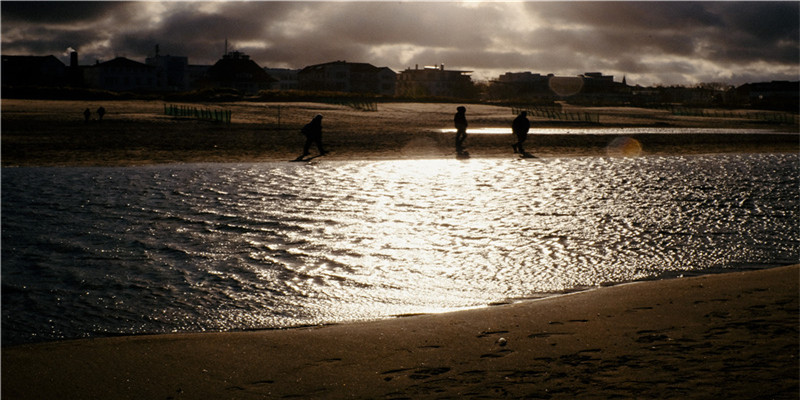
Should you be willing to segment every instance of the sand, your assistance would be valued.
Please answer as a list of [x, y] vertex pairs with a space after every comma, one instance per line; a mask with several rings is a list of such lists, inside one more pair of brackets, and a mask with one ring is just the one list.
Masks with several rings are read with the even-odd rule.
[[800, 265], [761, 270], [626, 284], [536, 300], [463, 311], [319, 327], [227, 333], [209, 333], [122, 337], [71, 341], [4, 348], [2, 354], [2, 399], [210, 399], [317, 398], [677, 398], [742, 398], [797, 399], [799, 374], [798, 294]]
[[[298, 329], [102, 338], [2, 348], [2, 399], [196, 399], [349, 398], [760, 398], [793, 399], [799, 398], [798, 265], [758, 271], [626, 284], [538, 300], [458, 312]], [[453, 134], [440, 132], [451, 127], [455, 104], [382, 103], [377, 112], [362, 112], [343, 106], [312, 103], [242, 103], [210, 104], [208, 108], [233, 110], [231, 125], [163, 115], [163, 101], [106, 102], [3, 100], [2, 105], [2, 166], [122, 166], [160, 163], [289, 161], [299, 155], [304, 140], [298, 130], [317, 113], [322, 113], [329, 160], [353, 160], [455, 157]], [[677, 117], [660, 110], [604, 109], [600, 124], [565, 123], [534, 118], [528, 149], [539, 157], [606, 156], [618, 135], [535, 135], [536, 128], [675, 127], [771, 130], [775, 133], [692, 135], [634, 134], [643, 154], [693, 154], [743, 152], [798, 152], [800, 143], [797, 125], [772, 125], [728, 118]], [[473, 157], [512, 157], [510, 135], [470, 135], [466, 145]], [[508, 126], [514, 116], [509, 108], [484, 105], [467, 105], [471, 128]], [[109, 111], [103, 121], [83, 122], [82, 109], [96, 109], [101, 104]]]
[[[443, 133], [441, 129], [452, 129], [452, 118], [458, 104], [396, 103], [380, 103], [376, 112], [359, 111], [346, 106], [315, 103], [254, 103], [248, 102], [182, 105], [215, 110], [231, 110], [233, 120], [228, 124], [165, 115], [163, 101], [116, 101], [102, 102], [23, 100], [3, 99], [2, 107], [2, 166], [119, 166], [166, 163], [290, 161], [302, 152], [304, 139], [298, 131], [318, 113], [323, 114], [324, 141], [331, 152], [324, 160], [347, 160], [449, 158], [455, 157], [454, 133]], [[632, 135], [642, 149], [634, 155], [663, 154], [695, 154], [745, 152], [798, 152], [800, 148], [800, 132], [797, 125], [775, 124], [747, 119], [674, 116], [665, 111], [631, 108], [590, 108], [570, 107], [572, 112], [602, 113], [598, 124], [532, 118], [532, 134], [525, 147], [538, 157], [583, 156], [609, 156], [609, 146], [620, 134], [563, 135], [536, 135], [537, 129], [558, 128], [577, 128], [584, 129], [640, 127], [658, 129], [673, 128], [730, 129], [732, 133], [669, 135], [648, 132]], [[515, 141], [510, 134], [470, 134], [465, 144], [472, 157], [514, 157], [511, 146]], [[509, 127], [514, 116], [510, 107], [486, 105], [467, 105], [470, 129]], [[84, 122], [82, 112], [86, 108], [94, 110], [101, 105], [108, 109], [103, 121]], [[772, 133], [740, 134], [765, 130]]]

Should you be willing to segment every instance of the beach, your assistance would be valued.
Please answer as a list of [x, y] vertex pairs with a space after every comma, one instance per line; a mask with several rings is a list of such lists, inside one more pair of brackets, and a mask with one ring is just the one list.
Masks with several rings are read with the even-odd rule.
[[798, 265], [770, 269], [625, 284], [535, 300], [449, 313], [412, 316], [369, 322], [279, 330], [119, 337], [36, 344], [2, 349], [3, 399], [75, 398], [102, 399], [394, 398], [751, 398], [796, 399], [798, 395]]
[[[2, 399], [75, 399], [450, 398], [755, 398], [796, 399], [800, 394], [799, 265], [761, 269], [730, 265], [732, 272], [584, 287], [581, 291], [444, 313], [421, 313], [367, 321], [277, 329], [105, 337], [5, 346], [2, 350]], [[318, 113], [323, 115], [323, 137], [330, 154], [314, 160], [347, 161], [452, 159], [456, 156], [451, 123], [457, 104], [380, 103], [377, 111], [364, 112], [342, 105], [315, 103], [217, 103], [185, 106], [231, 111], [231, 124], [166, 115], [164, 101], [53, 101], [4, 99], [2, 105], [2, 167], [75, 167], [278, 162], [291, 161], [301, 154], [304, 140], [299, 129]], [[600, 112], [600, 123], [557, 121], [534, 117], [526, 149], [539, 158], [560, 158], [758, 153], [797, 153], [800, 148], [797, 126], [733, 118], [675, 116], [663, 110], [576, 108], [575, 112]], [[511, 134], [470, 134], [465, 144], [475, 159], [513, 158]], [[509, 128], [514, 115], [509, 107], [466, 104], [470, 129]], [[725, 209], [757, 220], [765, 214], [750, 198], [733, 196]], [[716, 234], [741, 238], [724, 226], [708, 235], [689, 235], [679, 226], [671, 234], [689, 249]], [[234, 228], [230, 237], [242, 237], [252, 228], [238, 220], [231, 227], [213, 219], [198, 227]], [[108, 111], [103, 120], [83, 121], [82, 110], [102, 106]], [[598, 220], [600, 229], [627, 218], [622, 210]], [[161, 193], [191, 201], [190, 190], [164, 189]], [[337, 286], [346, 281], [335, 264], [327, 275]], [[248, 222], [261, 239], [266, 218]], [[113, 213], [110, 202], [96, 201], [102, 215]], [[154, 249], [161, 249], [162, 226], [153, 233]], [[264, 202], [266, 184], [248, 192]], [[258, 184], [260, 171], [236, 183]], [[141, 202], [136, 191], [133, 200], [121, 200], [122, 209]], [[168, 221], [198, 221], [193, 214], [178, 220], [170, 210]], [[777, 201], [770, 212], [788, 217]], [[633, 151], [614, 147], [622, 137]], [[683, 205], [698, 203], [698, 197], [689, 193]], [[552, 175], [556, 182], [566, 182], [569, 174]], [[550, 238], [557, 249], [567, 239]], [[363, 221], [368, 215], [362, 210], [352, 213]], [[620, 232], [619, 241], [629, 250], [627, 238]], [[708, 217], [707, 209], [699, 208], [695, 214]], [[712, 272], [723, 272], [729, 267], [721, 264]], [[383, 213], [388, 204], [374, 202]], [[653, 246], [664, 247], [660, 235]], [[631, 182], [630, 175], [614, 182]], [[330, 227], [316, 230], [330, 235]]]
[[[316, 103], [260, 103], [250, 102], [195, 104], [169, 103], [162, 101], [60, 101], [4, 99], [2, 103], [2, 166], [118, 166], [171, 163], [289, 161], [301, 154], [304, 140], [299, 130], [317, 114], [323, 114], [323, 140], [329, 153], [325, 160], [409, 159], [455, 157], [454, 133], [441, 131], [453, 128], [453, 115], [458, 104], [440, 103], [379, 103], [376, 111], [363, 111], [343, 105]], [[537, 157], [586, 156], [606, 156], [611, 143], [621, 135], [613, 133], [573, 134], [569, 129], [639, 128], [641, 133], [626, 135], [638, 142], [641, 149], [636, 155], [729, 153], [734, 152], [798, 152], [800, 141], [797, 125], [768, 123], [764, 121], [733, 118], [681, 116], [660, 110], [627, 107], [611, 108], [565, 106], [564, 112], [600, 114], [598, 123], [554, 120], [531, 116], [532, 129], [525, 148]], [[510, 134], [470, 134], [465, 143], [472, 157], [514, 157], [511, 146], [515, 141]], [[510, 107], [466, 104], [469, 129], [509, 128], [515, 115]], [[165, 105], [210, 110], [231, 111], [231, 124], [165, 114]], [[94, 113], [90, 122], [85, 122], [82, 113], [87, 107], [92, 111], [102, 105], [107, 111], [101, 122]], [[700, 130], [691, 134], [662, 134], [657, 131], [671, 128]], [[538, 134], [543, 129], [560, 129], [562, 133]], [[702, 133], [703, 129], [720, 129], [724, 132]]]

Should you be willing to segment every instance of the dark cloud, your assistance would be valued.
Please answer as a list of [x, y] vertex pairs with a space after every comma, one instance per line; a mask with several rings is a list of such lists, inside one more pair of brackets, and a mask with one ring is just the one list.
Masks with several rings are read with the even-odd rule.
[[119, 13], [128, 13], [135, 4], [126, 2], [102, 2], [88, 1], [84, 2], [62, 1], [3, 1], [0, 5], [3, 23], [12, 23], [19, 22], [32, 24], [41, 23], [67, 24], [78, 23], [89, 23], [110, 14]]
[[746, 2], [731, 4], [724, 3], [719, 7], [722, 7], [726, 20], [725, 28], [735, 32], [741, 32], [746, 36], [755, 38], [764, 43], [773, 43], [778, 41], [787, 40], [797, 43], [798, 37], [798, 19], [800, 19], [800, 3], [796, 2]]
[[623, 29], [632, 33], [637, 33], [641, 31], [664, 30], [676, 30], [694, 27], [707, 27], [720, 25], [721, 21], [715, 13], [709, 12], [706, 5], [701, 2], [646, 2], [587, 2], [578, 4], [566, 2], [528, 3], [528, 8], [533, 12], [556, 24], [581, 24], [599, 29]]
[[337, 60], [372, 63], [399, 71], [410, 66], [445, 63], [447, 68], [476, 71], [475, 77], [488, 78], [511, 70], [572, 75], [594, 70], [631, 78], [641, 83], [690, 83], [704, 80], [769, 79], [798, 79], [798, 63], [800, 59], [799, 2], [526, 2], [522, 3], [388, 2], [55, 2], [1, 2], [2, 17], [2, 45], [4, 54], [53, 54], [61, 57], [68, 46], [79, 49], [83, 63], [122, 55], [138, 60], [153, 54], [155, 45], [159, 43], [162, 54], [187, 55], [191, 63], [212, 64], [222, 55], [226, 38], [232, 48], [244, 51], [262, 65], [300, 68], [311, 64]]

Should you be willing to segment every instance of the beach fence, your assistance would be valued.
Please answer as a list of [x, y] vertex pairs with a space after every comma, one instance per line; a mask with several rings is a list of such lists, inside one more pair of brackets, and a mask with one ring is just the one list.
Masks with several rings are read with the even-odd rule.
[[378, 112], [378, 105], [377, 101], [372, 100], [368, 99], [350, 98], [328, 98], [323, 102], [330, 104], [341, 105], [349, 107], [361, 111], [365, 111]]
[[207, 109], [182, 105], [165, 105], [164, 108], [165, 115], [179, 117], [195, 118], [196, 119], [230, 124], [232, 114], [231, 110], [213, 109]]
[[555, 120], [581, 122], [596, 123], [600, 123], [600, 114], [598, 113], [575, 112], [565, 111], [560, 106], [512, 106], [512, 114], [516, 115], [525, 110], [529, 116]]
[[673, 115], [682, 116], [690, 116], [720, 118], [734, 118], [763, 121], [775, 123], [790, 124], [796, 125], [800, 124], [800, 116], [791, 113], [781, 112], [756, 111], [740, 110], [710, 109], [672, 105], [663, 107]]

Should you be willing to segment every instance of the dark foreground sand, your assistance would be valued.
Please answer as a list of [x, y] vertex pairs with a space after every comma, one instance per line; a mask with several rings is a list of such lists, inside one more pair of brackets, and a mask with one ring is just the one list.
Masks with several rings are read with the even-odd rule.
[[[283, 398], [698, 398], [705, 399], [798, 398], [800, 336], [798, 332], [799, 265], [760, 271], [637, 283], [528, 302], [453, 313], [312, 328], [231, 333], [182, 334], [109, 338], [2, 348], [2, 399], [244, 399]], [[318, 112], [324, 114], [325, 137], [334, 160], [454, 157], [453, 134], [439, 132], [451, 126], [455, 104], [386, 104], [369, 113], [338, 106], [312, 103], [272, 104], [233, 103], [208, 107], [233, 109], [231, 125], [163, 116], [163, 102], [116, 102], [2, 100], [2, 162], [2, 166], [127, 165], [186, 162], [250, 162], [292, 160], [301, 152], [303, 140], [298, 129]], [[539, 156], [605, 156], [617, 135], [534, 135], [537, 127], [682, 127], [772, 130], [776, 133], [689, 135], [635, 135], [643, 154], [691, 154], [737, 152], [797, 152], [800, 148], [797, 126], [766, 126], [750, 121], [669, 116], [664, 112], [635, 109], [607, 110], [601, 124], [588, 126], [533, 119], [534, 134], [527, 149]], [[470, 135], [466, 147], [475, 157], [512, 157], [510, 135]], [[467, 106], [472, 128], [507, 126], [514, 117], [507, 107]], [[103, 122], [83, 123], [81, 111], [102, 105], [109, 111]]]
[[599, 398], [798, 399], [799, 391], [798, 281], [800, 265], [758, 271], [626, 284], [540, 300], [451, 313], [311, 328], [231, 333], [180, 334], [83, 340], [5, 348], [2, 352], [2, 399], [216, 399], [309, 398]]
[[[290, 161], [301, 154], [304, 140], [298, 131], [318, 113], [323, 114], [324, 141], [330, 153], [325, 160], [410, 159], [455, 157], [454, 133], [442, 133], [442, 129], [453, 129], [453, 115], [458, 104], [380, 103], [377, 112], [358, 111], [345, 106], [316, 103], [256, 103], [186, 104], [191, 107], [232, 110], [232, 121], [230, 125], [164, 115], [164, 103], [160, 101], [119, 101], [107, 102], [15, 100], [3, 99], [2, 104], [2, 166], [119, 166], [161, 163]], [[577, 112], [602, 114], [598, 124], [532, 118], [532, 130], [526, 148], [538, 157], [618, 155], [610, 145], [621, 135], [611, 134], [574, 135], [540, 135], [537, 130], [550, 128], [581, 129], [645, 127], [645, 133], [631, 136], [640, 143], [641, 153], [621, 155], [726, 153], [733, 152], [800, 152], [800, 133], [797, 125], [777, 124], [748, 119], [675, 116], [666, 111], [635, 108], [573, 108]], [[514, 157], [511, 146], [515, 141], [510, 134], [470, 134], [465, 144], [472, 157]], [[467, 105], [470, 128], [509, 128], [514, 117], [511, 108], [488, 105]], [[723, 133], [670, 135], [654, 133], [667, 128], [723, 129]], [[82, 111], [86, 108], [95, 109], [102, 104], [108, 111], [103, 121], [83, 122]]]

